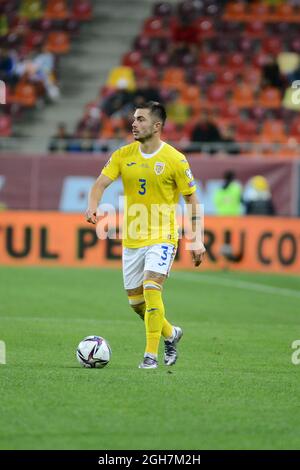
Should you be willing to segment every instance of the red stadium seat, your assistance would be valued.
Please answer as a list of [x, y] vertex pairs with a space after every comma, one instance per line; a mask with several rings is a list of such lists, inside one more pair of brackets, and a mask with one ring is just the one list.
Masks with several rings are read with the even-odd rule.
[[245, 65], [245, 59], [244, 54], [240, 53], [233, 53], [235, 54], [230, 54], [228, 58], [227, 59], [226, 65], [230, 71], [231, 70], [237, 72], [237, 71], [241, 71], [244, 69]]
[[265, 25], [263, 21], [259, 20], [254, 20], [250, 22], [249, 22], [246, 27], [246, 35], [251, 38], [262, 38], [265, 34], [266, 30], [265, 29]]
[[39, 31], [35, 31], [31, 30], [27, 35], [25, 41], [25, 48], [29, 51], [38, 47], [42, 45], [44, 41], [45, 37], [43, 32]]
[[194, 21], [193, 25], [196, 37], [197, 42], [201, 42], [201, 40], [214, 37], [216, 34], [214, 27], [213, 21], [209, 18], [199, 18]]
[[290, 136], [295, 137], [300, 141], [300, 119], [298, 118], [296, 118], [292, 123], [289, 132]]
[[282, 51], [283, 46], [282, 39], [278, 37], [274, 37], [270, 36], [263, 39], [261, 44], [263, 52], [276, 56]]
[[209, 53], [201, 53], [200, 51], [199, 60], [200, 68], [206, 71], [214, 72], [218, 72], [220, 69], [220, 54], [215, 52]]
[[227, 91], [225, 86], [218, 84], [213, 84], [208, 88], [206, 96], [208, 101], [208, 105], [214, 105], [219, 104], [226, 101], [226, 95]]
[[163, 18], [157, 17], [153, 17], [145, 20], [143, 30], [143, 35], [144, 35], [150, 38], [170, 38], [171, 36], [171, 30], [165, 26]]
[[255, 138], [257, 134], [257, 126], [256, 122], [251, 119], [247, 119], [249, 120], [239, 120], [236, 124], [235, 128], [236, 132], [235, 134], [237, 142], [252, 142]]
[[128, 66], [134, 68], [137, 66], [141, 65], [142, 55], [140, 51], [131, 51], [123, 55], [122, 65]]
[[90, 0], [73, 0], [72, 16], [77, 20], [80, 21], [90, 21], [92, 18], [92, 5]]

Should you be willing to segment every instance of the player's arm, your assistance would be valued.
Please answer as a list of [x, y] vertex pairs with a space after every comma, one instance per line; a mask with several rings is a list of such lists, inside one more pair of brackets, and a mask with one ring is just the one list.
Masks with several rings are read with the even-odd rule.
[[86, 219], [89, 223], [96, 224], [97, 222], [97, 208], [102, 198], [103, 193], [106, 188], [114, 181], [107, 176], [101, 174], [93, 185], [90, 191], [88, 199], [88, 207], [85, 214]]
[[201, 206], [195, 191], [192, 194], [184, 195], [185, 202], [187, 205], [188, 213], [190, 218], [193, 236], [191, 242], [194, 246], [192, 253], [194, 264], [196, 267], [200, 265], [203, 260], [205, 251], [206, 251], [203, 243], [202, 234]]

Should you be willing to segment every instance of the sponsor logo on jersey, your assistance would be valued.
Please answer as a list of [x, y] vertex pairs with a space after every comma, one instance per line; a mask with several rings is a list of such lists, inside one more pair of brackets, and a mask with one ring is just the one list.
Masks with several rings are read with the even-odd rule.
[[156, 175], [159, 175], [163, 173], [165, 167], [165, 163], [160, 162], [156, 162], [154, 168], [154, 172], [155, 170]]
[[129, 162], [131, 163], [127, 163], [128, 168], [129, 167], [132, 166], [136, 164], [136, 162]]

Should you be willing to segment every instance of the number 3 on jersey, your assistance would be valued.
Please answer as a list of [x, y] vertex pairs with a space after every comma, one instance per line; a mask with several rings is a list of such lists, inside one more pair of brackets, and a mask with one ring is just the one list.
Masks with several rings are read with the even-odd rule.
[[146, 179], [139, 179], [140, 185], [140, 191], [137, 192], [141, 195], [144, 195], [146, 192]]

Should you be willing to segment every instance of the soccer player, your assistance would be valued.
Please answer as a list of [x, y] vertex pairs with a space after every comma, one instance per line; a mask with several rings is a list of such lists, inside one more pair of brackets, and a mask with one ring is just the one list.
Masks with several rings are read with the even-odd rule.
[[[138, 107], [135, 112], [132, 130], [135, 142], [122, 147], [114, 152], [91, 189], [85, 219], [92, 224], [98, 223], [97, 208], [105, 189], [118, 177], [122, 177], [125, 199], [123, 233], [123, 272], [124, 286], [127, 292], [129, 303], [135, 312], [144, 320], [146, 333], [146, 345], [144, 359], [138, 367], [151, 370], [158, 366], [158, 351], [161, 334], [164, 338], [165, 349], [164, 363], [169, 366], [175, 364], [177, 357], [177, 345], [183, 334], [181, 327], [172, 326], [166, 318], [162, 295], [163, 284], [169, 273], [176, 251], [178, 236], [176, 221], [176, 207], [181, 193], [189, 207], [193, 231], [199, 224], [199, 202], [196, 196], [196, 186], [188, 163], [184, 155], [161, 139], [161, 134], [166, 118], [164, 106], [157, 102], [149, 102]], [[198, 232], [195, 236], [192, 254], [195, 266], [199, 266], [203, 259], [205, 249]]]

